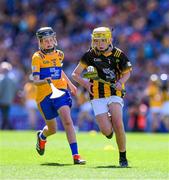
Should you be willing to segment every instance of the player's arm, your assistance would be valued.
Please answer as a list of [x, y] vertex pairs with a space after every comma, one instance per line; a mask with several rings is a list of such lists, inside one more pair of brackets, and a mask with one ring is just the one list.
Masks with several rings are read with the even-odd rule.
[[128, 72], [124, 73], [123, 73], [122, 77], [117, 81], [120, 82], [121, 84], [125, 84], [129, 78], [131, 73], [130, 72], [129, 70]]
[[85, 68], [86, 70], [86, 65], [85, 65], [80, 62], [75, 69], [72, 74], [72, 78], [82, 86], [84, 87], [88, 90], [90, 94], [92, 94], [91, 89], [91, 87], [92, 83], [91, 83], [87, 80], [83, 78], [82, 79], [82, 75], [81, 77], [83, 71], [84, 71]]
[[124, 84], [125, 84], [129, 78], [130, 76], [130, 72], [126, 72], [128, 73], [124, 73], [120, 79], [116, 82], [116, 86], [115, 84], [117, 90], [122, 90], [123, 88], [122, 89], [123, 85]]
[[62, 77], [67, 81], [68, 85], [69, 88], [72, 94], [75, 95], [77, 94], [77, 89], [75, 85], [73, 84], [64, 72], [62, 69]]
[[42, 79], [41, 81], [40, 76], [40, 62], [41, 60], [39, 56], [35, 53], [32, 58], [32, 70], [33, 80], [34, 84], [38, 86], [38, 85], [42, 85], [47, 83], [47, 79], [52, 79], [50, 77], [48, 78]]
[[116, 89], [118, 90], [122, 90], [123, 83], [124, 84], [125, 84], [129, 78], [132, 70], [132, 66], [130, 62], [123, 52], [122, 52], [120, 56], [120, 60], [121, 58], [119, 66], [122, 72], [122, 76], [116, 83]]
[[38, 86], [38, 85], [42, 85], [48, 83], [47, 80], [48, 79], [52, 80], [51, 79], [51, 77], [46, 78], [42, 80], [41, 81], [39, 75], [35, 75], [34, 74], [33, 79], [34, 84]]

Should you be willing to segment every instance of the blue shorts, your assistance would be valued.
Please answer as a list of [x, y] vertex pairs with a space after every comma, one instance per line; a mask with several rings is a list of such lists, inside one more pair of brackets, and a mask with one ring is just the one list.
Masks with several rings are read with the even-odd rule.
[[43, 117], [47, 120], [50, 120], [57, 117], [58, 116], [58, 112], [57, 112], [62, 106], [66, 105], [70, 107], [72, 106], [72, 100], [70, 94], [68, 90], [62, 89], [62, 91], [65, 91], [65, 94], [62, 96], [58, 98], [52, 99], [50, 99], [51, 94], [50, 94], [43, 99], [38, 105], [38, 108]]

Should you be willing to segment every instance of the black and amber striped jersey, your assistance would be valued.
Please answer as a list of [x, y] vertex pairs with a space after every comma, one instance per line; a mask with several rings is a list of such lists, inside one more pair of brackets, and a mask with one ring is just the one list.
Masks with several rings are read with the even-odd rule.
[[[94, 49], [89, 49], [82, 57], [80, 61], [80, 63], [85, 69], [89, 66], [94, 66], [97, 71], [99, 77], [104, 80], [112, 83], [116, 83], [122, 76], [123, 74], [128, 72], [132, 70], [132, 66], [126, 55], [119, 49], [115, 47], [114, 47], [108, 56], [106, 56], [102, 54], [98, 55], [95, 51]], [[92, 90], [92, 91], [94, 95], [90, 95], [90, 99], [94, 99], [108, 97], [114, 95], [121, 97], [125, 96], [124, 95], [123, 93], [125, 89], [125, 85], [124, 84], [122, 85], [123, 89], [122, 91], [119, 91], [112, 87], [108, 84], [103, 83], [96, 80], [91, 80], [89, 81], [93, 83]]]

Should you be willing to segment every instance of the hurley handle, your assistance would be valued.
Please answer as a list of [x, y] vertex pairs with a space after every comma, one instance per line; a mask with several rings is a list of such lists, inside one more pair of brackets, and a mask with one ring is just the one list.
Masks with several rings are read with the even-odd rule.
[[48, 84], [51, 84], [52, 83], [51, 79], [47, 79]]

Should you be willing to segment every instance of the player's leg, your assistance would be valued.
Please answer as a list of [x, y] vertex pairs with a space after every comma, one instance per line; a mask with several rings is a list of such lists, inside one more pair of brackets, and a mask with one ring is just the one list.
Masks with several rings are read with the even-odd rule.
[[126, 139], [124, 127], [122, 117], [122, 108], [121, 104], [116, 102], [117, 103], [113, 103], [109, 104], [109, 111], [111, 115], [112, 125], [113, 123], [113, 128], [115, 132], [117, 145], [118, 145], [119, 153], [119, 162], [121, 167], [127, 167], [128, 165], [127, 159], [126, 156]]
[[95, 99], [91, 101], [91, 102], [95, 116], [100, 130], [104, 136], [105, 135], [108, 139], [112, 138], [113, 132], [112, 124], [110, 119], [108, 115], [108, 109], [107, 102], [106, 98], [101, 98], [103, 99]]
[[55, 118], [50, 120], [45, 120], [46, 124], [42, 131], [44, 133], [42, 133], [44, 137], [45, 135], [45, 139], [46, 138], [51, 135], [56, 133], [56, 128], [57, 126]]
[[70, 107], [67, 105], [63, 105], [65, 106], [60, 107], [58, 111], [59, 114], [61, 118], [64, 128], [65, 129], [67, 138], [70, 145], [71, 150], [74, 161], [74, 164], [84, 164], [87, 162], [84, 160], [80, 159], [80, 156], [78, 152], [78, 147], [76, 139], [75, 129], [74, 128], [73, 123], [70, 112]]
[[59, 115], [60, 115], [64, 128], [65, 129], [68, 141], [70, 144], [74, 142], [76, 142], [76, 137], [73, 124], [70, 113], [70, 109], [69, 106], [65, 106], [67, 105], [63, 106], [58, 110]]
[[54, 108], [52, 107], [51, 100], [47, 96], [43, 101], [38, 104], [38, 108], [41, 114], [45, 121], [45, 127], [41, 130], [37, 132], [37, 142], [36, 149], [40, 155], [43, 155], [45, 151], [45, 148], [46, 138], [51, 135], [56, 133], [56, 122], [55, 118], [57, 115]]
[[104, 113], [102, 114], [96, 115], [96, 118], [99, 128], [103, 135], [104, 135], [109, 139], [111, 139], [113, 134], [113, 131], [112, 124], [108, 116], [108, 113]]
[[109, 106], [109, 110], [111, 114], [111, 118], [116, 136], [118, 147], [120, 151], [125, 151], [126, 149], [126, 140], [124, 128], [122, 118], [122, 109], [120, 104], [116, 103], [111, 103]]
[[38, 131], [37, 134], [37, 143], [36, 148], [39, 154], [42, 155], [44, 154], [45, 150], [45, 145], [47, 141], [46, 142], [47, 137], [51, 135], [56, 133], [56, 120], [54, 119], [50, 120], [45, 120], [46, 124], [44, 128], [43, 129], [43, 130]]

